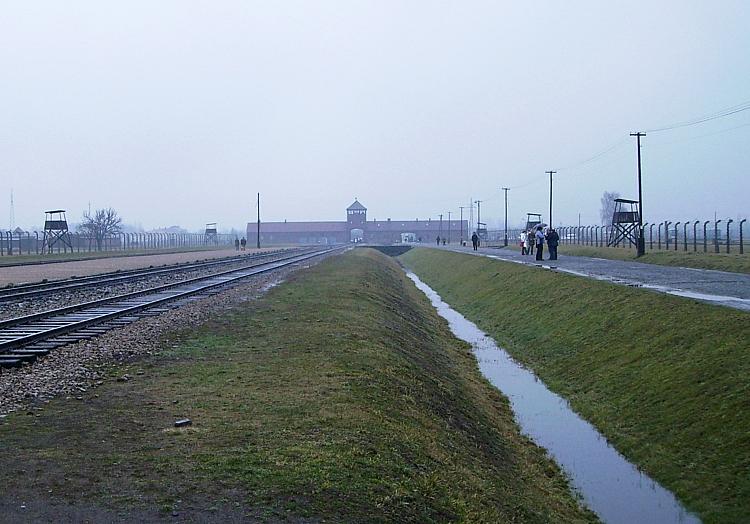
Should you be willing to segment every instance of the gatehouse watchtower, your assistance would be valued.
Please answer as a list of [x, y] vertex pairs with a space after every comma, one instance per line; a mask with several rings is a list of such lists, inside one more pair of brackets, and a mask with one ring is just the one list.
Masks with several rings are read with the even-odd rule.
[[364, 228], [366, 221], [366, 213], [367, 209], [355, 198], [355, 201], [347, 209], [347, 221], [350, 228]]

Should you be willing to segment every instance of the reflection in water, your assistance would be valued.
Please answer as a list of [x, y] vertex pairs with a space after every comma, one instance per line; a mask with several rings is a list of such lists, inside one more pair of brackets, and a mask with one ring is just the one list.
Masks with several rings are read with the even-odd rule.
[[472, 345], [482, 373], [509, 398], [517, 420], [523, 432], [550, 453], [566, 472], [587, 505], [606, 523], [700, 523], [699, 519], [685, 510], [671, 493], [644, 474], [617, 452], [595, 428], [572, 411], [564, 399], [548, 390], [541, 380], [514, 361], [474, 324], [443, 302], [439, 295], [412, 273], [407, 274], [429, 298], [441, 316], [447, 319], [454, 334]]

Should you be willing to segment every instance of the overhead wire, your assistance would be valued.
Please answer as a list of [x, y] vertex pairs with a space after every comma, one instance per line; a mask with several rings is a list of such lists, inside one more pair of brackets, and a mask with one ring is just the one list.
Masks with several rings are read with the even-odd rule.
[[750, 101], [749, 101], [717, 111], [713, 113], [692, 119], [660, 127], [645, 130], [646, 133], [653, 133], [660, 132], [696, 125], [721, 118], [725, 117], [745, 111], [750, 110]]

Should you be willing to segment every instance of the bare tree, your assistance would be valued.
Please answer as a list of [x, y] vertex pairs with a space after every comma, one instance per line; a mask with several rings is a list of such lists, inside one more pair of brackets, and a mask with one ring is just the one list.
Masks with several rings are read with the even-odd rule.
[[615, 205], [615, 199], [620, 198], [619, 192], [613, 191], [611, 192], [605, 191], [600, 201], [601, 202], [600, 215], [601, 223], [605, 225], [610, 224], [613, 217]]
[[102, 250], [105, 239], [120, 233], [122, 228], [121, 224], [122, 220], [113, 208], [99, 209], [94, 211], [93, 215], [88, 211], [83, 213], [83, 221], [78, 227], [78, 231], [86, 234], [96, 241], [97, 250]]

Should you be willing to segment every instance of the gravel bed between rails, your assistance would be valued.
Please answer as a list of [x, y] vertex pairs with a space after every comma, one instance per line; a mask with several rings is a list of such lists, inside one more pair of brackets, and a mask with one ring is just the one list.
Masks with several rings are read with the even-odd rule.
[[[82, 399], [81, 394], [104, 383], [105, 380], [116, 380], [108, 373], [114, 365], [140, 357], [156, 354], [164, 346], [168, 333], [176, 334], [216, 316], [220, 312], [261, 296], [271, 287], [285, 280], [292, 272], [307, 268], [335, 254], [329, 254], [269, 273], [251, 277], [246, 281], [235, 285], [218, 294], [196, 300], [178, 308], [154, 317], [146, 317], [124, 327], [115, 329], [98, 337], [61, 347], [34, 363], [20, 368], [3, 369], [0, 373], [0, 424], [8, 413], [25, 409], [31, 414], [39, 410], [54, 397], [62, 395]], [[127, 378], [138, 380], [136, 376]]]

